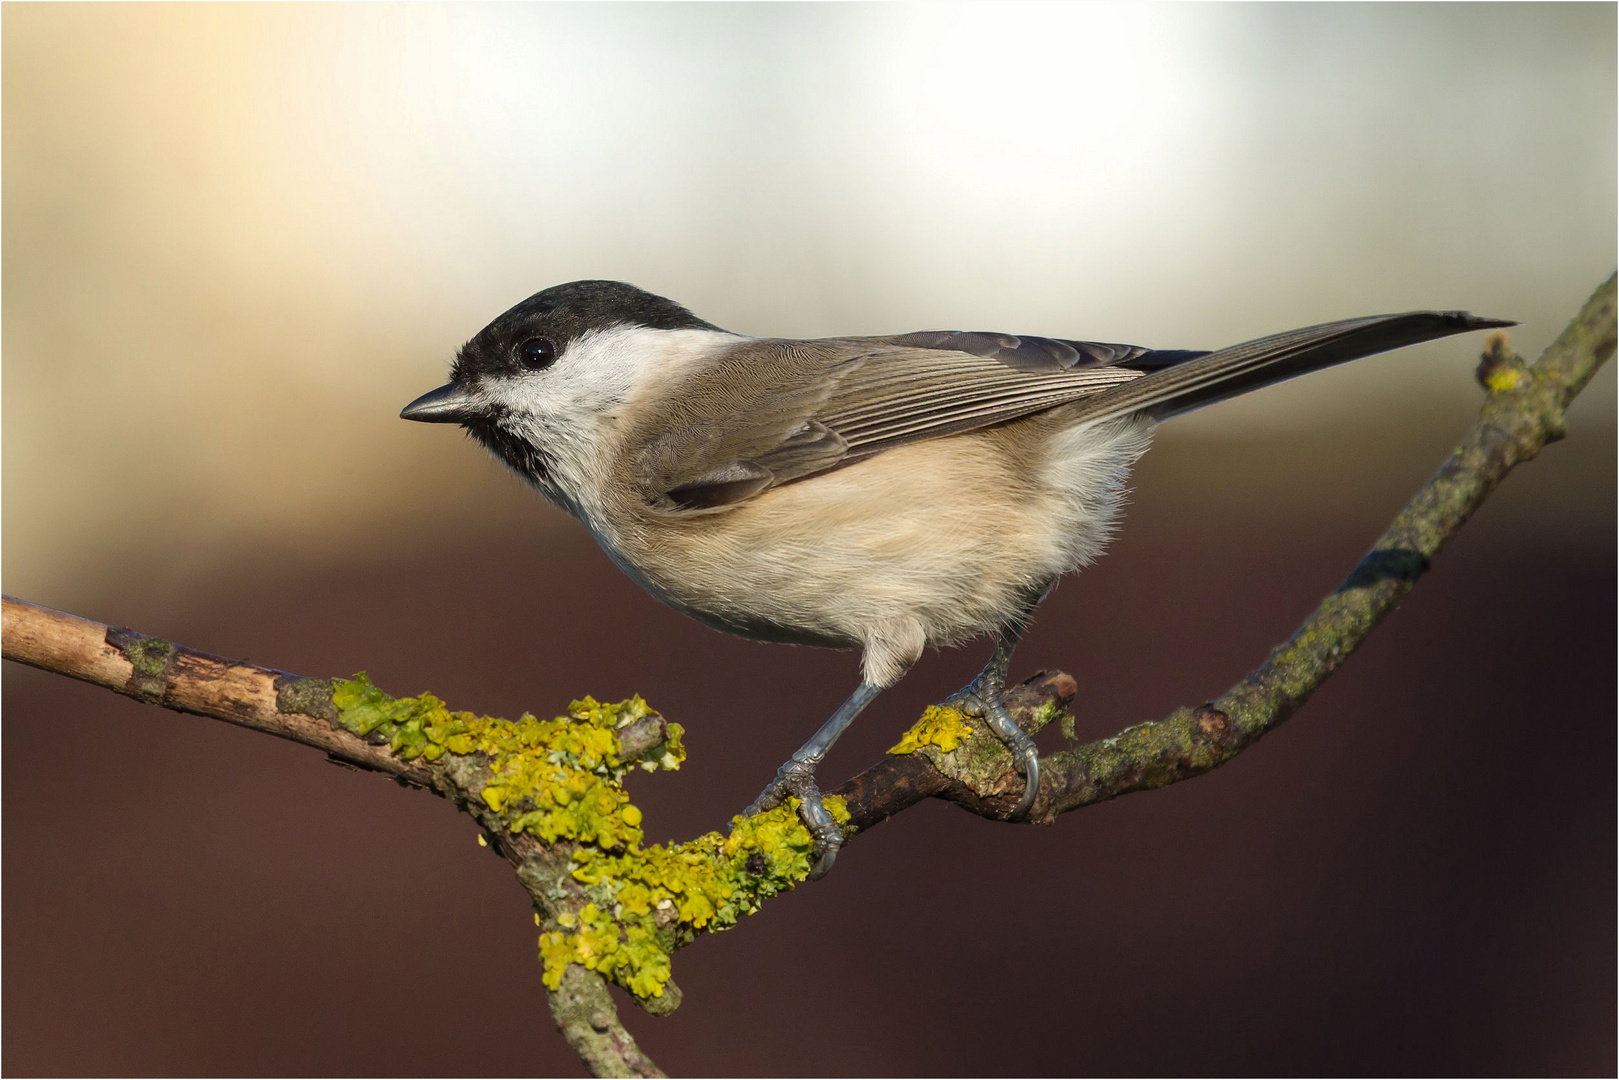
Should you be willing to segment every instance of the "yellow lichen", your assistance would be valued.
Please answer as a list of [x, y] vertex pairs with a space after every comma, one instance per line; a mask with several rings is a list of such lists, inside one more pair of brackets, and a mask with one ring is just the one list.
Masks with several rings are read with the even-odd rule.
[[[548, 982], [560, 979], [562, 967], [572, 961], [602, 972], [640, 996], [660, 996], [669, 978], [668, 953], [673, 946], [699, 932], [716, 932], [733, 926], [741, 916], [758, 911], [761, 901], [791, 888], [808, 876], [813, 856], [813, 838], [798, 815], [798, 801], [790, 798], [784, 805], [749, 818], [733, 818], [728, 836], [714, 831], [683, 844], [659, 845], [617, 853], [582, 846], [574, 852], [572, 876], [597, 898], [577, 930], [559, 918], [558, 925], [574, 932], [542, 936], [540, 948]], [[601, 910], [611, 910], [611, 921], [624, 928], [623, 937], [612, 941], [589, 930], [589, 918], [608, 918]], [[850, 815], [842, 798], [828, 797], [825, 803], [836, 821], [846, 822]]]
[[[332, 697], [343, 728], [375, 742], [383, 740], [403, 758], [482, 755], [489, 775], [478, 794], [511, 832], [530, 832], [550, 844], [573, 840], [571, 873], [592, 900], [576, 912], [562, 911], [538, 940], [545, 984], [555, 991], [569, 962], [594, 970], [642, 998], [661, 996], [670, 978], [670, 952], [699, 933], [726, 929], [768, 899], [807, 878], [813, 856], [813, 838], [798, 816], [798, 800], [750, 818], [734, 818], [728, 836], [713, 832], [684, 844], [641, 847], [643, 814], [621, 789], [624, 777], [636, 762], [623, 762], [616, 730], [653, 712], [639, 697], [611, 705], [586, 698], [571, 705], [567, 716], [542, 722], [527, 714], [516, 722], [449, 710], [432, 694], [394, 700], [361, 675], [335, 682]], [[685, 756], [678, 724], [670, 724], [668, 741], [638, 764], [651, 768], [677, 768]], [[851, 818], [842, 798], [826, 797], [826, 807], [840, 825]]]
[[1503, 364], [1490, 370], [1486, 376], [1486, 384], [1489, 390], [1495, 393], [1503, 393], [1517, 388], [1523, 381], [1524, 373], [1515, 367]]
[[905, 733], [900, 742], [887, 752], [892, 755], [910, 754], [924, 745], [933, 745], [946, 752], [952, 751], [974, 734], [974, 730], [960, 711], [946, 706], [929, 706], [919, 721]]
[[[527, 713], [516, 721], [451, 711], [432, 694], [396, 699], [377, 689], [363, 672], [351, 680], [336, 680], [332, 696], [342, 727], [361, 737], [385, 737], [391, 750], [401, 758], [435, 761], [445, 754], [486, 756], [490, 776], [479, 794], [491, 811], [504, 817], [511, 832], [528, 832], [550, 843], [569, 838], [611, 849], [630, 848], [641, 842], [641, 812], [630, 804], [620, 782], [632, 764], [620, 760], [617, 729], [653, 713], [639, 696], [616, 704], [602, 704], [588, 697], [570, 704], [568, 716], [541, 721]], [[676, 769], [685, 756], [678, 724], [670, 724], [668, 741], [639, 765]]]
[[550, 932], [541, 935], [539, 939], [539, 955], [543, 965], [542, 982], [553, 991], [559, 989], [562, 976], [567, 966], [574, 959], [574, 950], [562, 933]]

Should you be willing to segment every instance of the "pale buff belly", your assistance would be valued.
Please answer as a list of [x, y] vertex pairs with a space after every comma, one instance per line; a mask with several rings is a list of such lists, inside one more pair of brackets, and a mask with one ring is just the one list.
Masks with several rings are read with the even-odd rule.
[[1127, 424], [1064, 433], [1049, 423], [1017, 425], [897, 448], [847, 468], [778, 488], [723, 512], [686, 518], [643, 516], [636, 527], [602, 540], [616, 560], [661, 599], [717, 628], [759, 639], [840, 647], [871, 647], [883, 639], [943, 646], [997, 628], [1057, 576], [1097, 555], [1117, 510], [1128, 466], [1146, 446], [1145, 427]]

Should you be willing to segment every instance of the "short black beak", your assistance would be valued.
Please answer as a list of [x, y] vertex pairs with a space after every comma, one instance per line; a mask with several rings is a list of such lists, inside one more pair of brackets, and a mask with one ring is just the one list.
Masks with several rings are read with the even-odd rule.
[[463, 423], [475, 417], [474, 404], [464, 390], [457, 384], [452, 382], [422, 395], [404, 407], [400, 414], [401, 419], [430, 423]]

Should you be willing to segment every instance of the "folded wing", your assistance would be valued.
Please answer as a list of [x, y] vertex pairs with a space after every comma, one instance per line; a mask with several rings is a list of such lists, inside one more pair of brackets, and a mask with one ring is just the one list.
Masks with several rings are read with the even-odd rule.
[[1160, 419], [1309, 371], [1405, 345], [1508, 322], [1453, 312], [1415, 312], [1342, 321], [1280, 334], [1210, 353], [976, 332], [932, 331], [896, 337], [789, 341], [760, 339], [743, 342], [668, 394], [669, 407], [647, 421], [647, 436], [636, 461], [637, 478], [649, 505], [668, 512], [687, 513], [724, 508], [778, 486], [813, 476], [908, 443], [976, 430], [1077, 402], [1076, 422], [1093, 422], [1136, 413]]

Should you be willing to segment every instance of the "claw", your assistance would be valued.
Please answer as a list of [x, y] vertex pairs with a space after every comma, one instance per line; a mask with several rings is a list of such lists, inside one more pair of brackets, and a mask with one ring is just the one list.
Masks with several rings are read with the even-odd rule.
[[776, 777], [744, 811], [744, 816], [751, 816], [782, 805], [790, 794], [800, 800], [799, 813], [813, 838], [815, 856], [807, 880], [818, 880], [829, 872], [843, 843], [843, 834], [825, 807], [822, 794], [813, 779], [812, 766], [794, 758], [781, 767]]
[[1010, 816], [1009, 820], [1021, 821], [1026, 819], [1039, 792], [1040, 776], [1040, 768], [1037, 748], [1032, 744], [1023, 750], [1022, 761], [1023, 767], [1020, 771], [1024, 774], [1026, 785], [1022, 799]]
[[946, 704], [972, 717], [986, 721], [1013, 757], [1015, 769], [1025, 778], [1025, 789], [1019, 803], [1007, 820], [1018, 821], [1026, 819], [1038, 795], [1040, 780], [1039, 752], [1032, 740], [1015, 722], [1005, 708], [999, 690], [984, 686], [976, 681], [947, 700]]
[[841, 835], [836, 843], [827, 845], [824, 849], [819, 849], [819, 856], [812, 865], [806, 880], [819, 880], [829, 873], [835, 861], [842, 842]]

